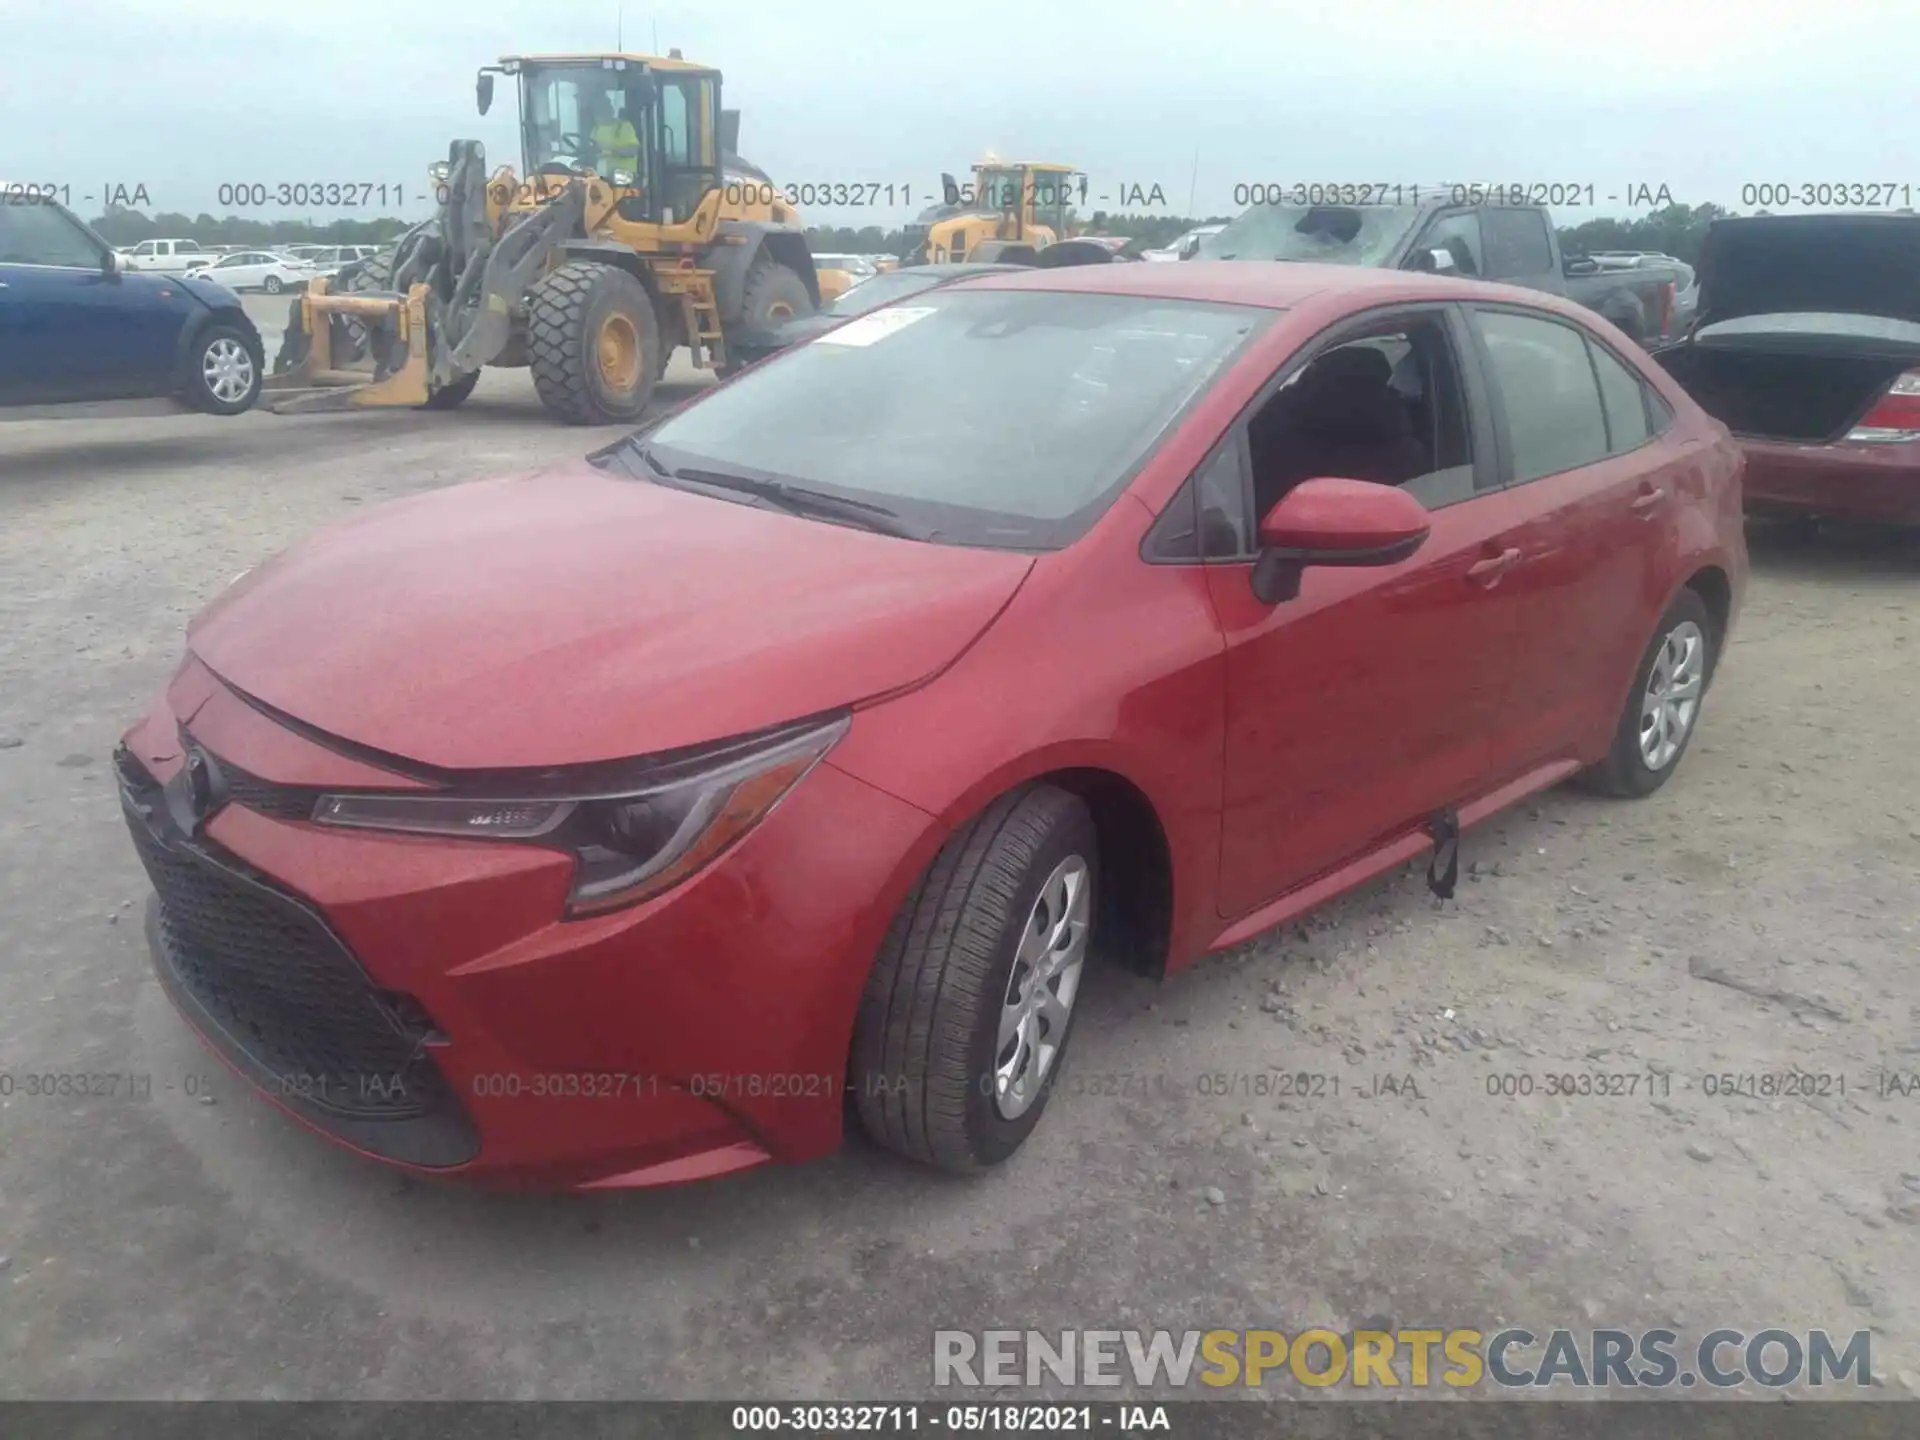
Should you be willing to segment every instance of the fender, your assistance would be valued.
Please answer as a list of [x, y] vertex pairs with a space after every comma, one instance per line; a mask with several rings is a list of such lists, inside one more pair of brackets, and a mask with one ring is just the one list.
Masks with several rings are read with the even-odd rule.
[[643, 283], [651, 294], [658, 298], [650, 268], [633, 249], [613, 241], [586, 239], [570, 239], [559, 249], [563, 259], [589, 261], [611, 265], [633, 275]]
[[821, 304], [817, 274], [804, 232], [754, 220], [722, 219], [717, 226], [715, 242], [698, 253], [698, 263], [713, 272], [716, 302], [724, 324], [735, 322], [742, 312], [746, 278], [754, 263], [765, 253], [796, 272], [805, 284], [815, 307]]

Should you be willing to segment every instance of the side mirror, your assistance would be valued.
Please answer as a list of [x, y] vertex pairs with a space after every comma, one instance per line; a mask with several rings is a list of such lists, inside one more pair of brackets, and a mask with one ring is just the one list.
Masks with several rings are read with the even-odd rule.
[[117, 251], [110, 249], [105, 252], [102, 264], [103, 274], [113, 277], [126, 273], [129, 267], [126, 257]]
[[1264, 604], [1276, 604], [1298, 597], [1301, 574], [1308, 566], [1379, 567], [1396, 564], [1415, 554], [1430, 533], [1430, 513], [1408, 492], [1386, 485], [1344, 478], [1320, 477], [1301, 481], [1268, 511], [1257, 529], [1260, 549], [1251, 579], [1255, 595]]
[[942, 182], [944, 203], [949, 206], [954, 206], [960, 204], [960, 194], [958, 185], [952, 173], [943, 173], [941, 177]]
[[1440, 275], [1455, 275], [1459, 270], [1457, 259], [1451, 250], [1444, 246], [1435, 246], [1425, 250], [1417, 257], [1415, 268], [1425, 273]]
[[482, 115], [487, 114], [491, 106], [494, 90], [494, 75], [487, 72], [482, 72], [477, 76], [476, 87], [477, 112]]

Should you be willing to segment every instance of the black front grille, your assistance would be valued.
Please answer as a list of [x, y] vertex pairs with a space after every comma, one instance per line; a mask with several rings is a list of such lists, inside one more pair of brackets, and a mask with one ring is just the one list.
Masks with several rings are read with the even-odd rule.
[[225, 784], [228, 801], [272, 818], [303, 821], [311, 819], [316, 802], [322, 792], [316, 788], [289, 786], [264, 780], [240, 770], [228, 762], [222, 761], [218, 764]]
[[[133, 757], [124, 752], [116, 760], [129, 830], [159, 898], [155, 963], [170, 991], [207, 1037], [275, 1098], [360, 1145], [393, 1155], [393, 1148], [367, 1138], [395, 1139], [393, 1122], [422, 1122], [467, 1152], [452, 1159], [417, 1159], [420, 1134], [400, 1147], [419, 1163], [457, 1164], [475, 1149], [466, 1116], [429, 1053], [417, 1002], [380, 991], [313, 906], [205, 837], [183, 834], [160, 786]], [[427, 1145], [434, 1154], [452, 1153], [445, 1143]]]

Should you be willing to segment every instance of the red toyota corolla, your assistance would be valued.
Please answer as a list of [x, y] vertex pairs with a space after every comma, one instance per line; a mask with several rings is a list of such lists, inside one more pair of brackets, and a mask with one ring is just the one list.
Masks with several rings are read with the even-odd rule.
[[188, 659], [118, 756], [126, 819], [156, 891], [148, 929], [163, 986], [207, 1044], [291, 1114], [358, 1151], [418, 1170], [555, 1186], [649, 1185], [830, 1152], [850, 1110], [885, 1146], [956, 1171], [1001, 1161], [1033, 1130], [1060, 1070], [1088, 960], [1174, 972], [1409, 858], [1453, 852], [1457, 828], [1576, 773], [1622, 796], [1660, 787], [1683, 755], [1745, 584], [1738, 454], [1727, 432], [1604, 320], [1536, 292], [1346, 267], [1201, 263], [1040, 271], [964, 282], [871, 314], [771, 360], [595, 457], [531, 476], [450, 488], [359, 514], [244, 576], [190, 628]]

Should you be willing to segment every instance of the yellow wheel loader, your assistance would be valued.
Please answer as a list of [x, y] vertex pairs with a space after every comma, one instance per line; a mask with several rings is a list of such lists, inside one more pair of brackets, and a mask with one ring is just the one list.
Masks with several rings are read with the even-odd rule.
[[961, 186], [950, 173], [943, 175], [943, 203], [923, 211], [906, 230], [907, 245], [900, 262], [906, 265], [968, 261], [986, 262], [1035, 263], [1039, 252], [1067, 237], [1073, 218], [1073, 202], [1086, 199], [1087, 177], [1070, 166], [1037, 162], [1003, 162], [991, 156], [972, 167], [973, 182]]
[[688, 62], [671, 55], [509, 56], [479, 71], [476, 92], [480, 114], [490, 109], [496, 75], [514, 78], [519, 85], [522, 171], [506, 165], [489, 177], [480, 141], [455, 141], [445, 164], [432, 167], [439, 203], [435, 217], [407, 232], [392, 250], [312, 285], [294, 304], [266, 401], [278, 413], [391, 406], [451, 408], [466, 398], [485, 366], [526, 366], [549, 413], [568, 423], [620, 423], [640, 418], [673, 349], [686, 344], [696, 365], [729, 371], [728, 338], [815, 311], [820, 290], [801, 218], [768, 177], [736, 155], [739, 113], [720, 109], [721, 73]]

